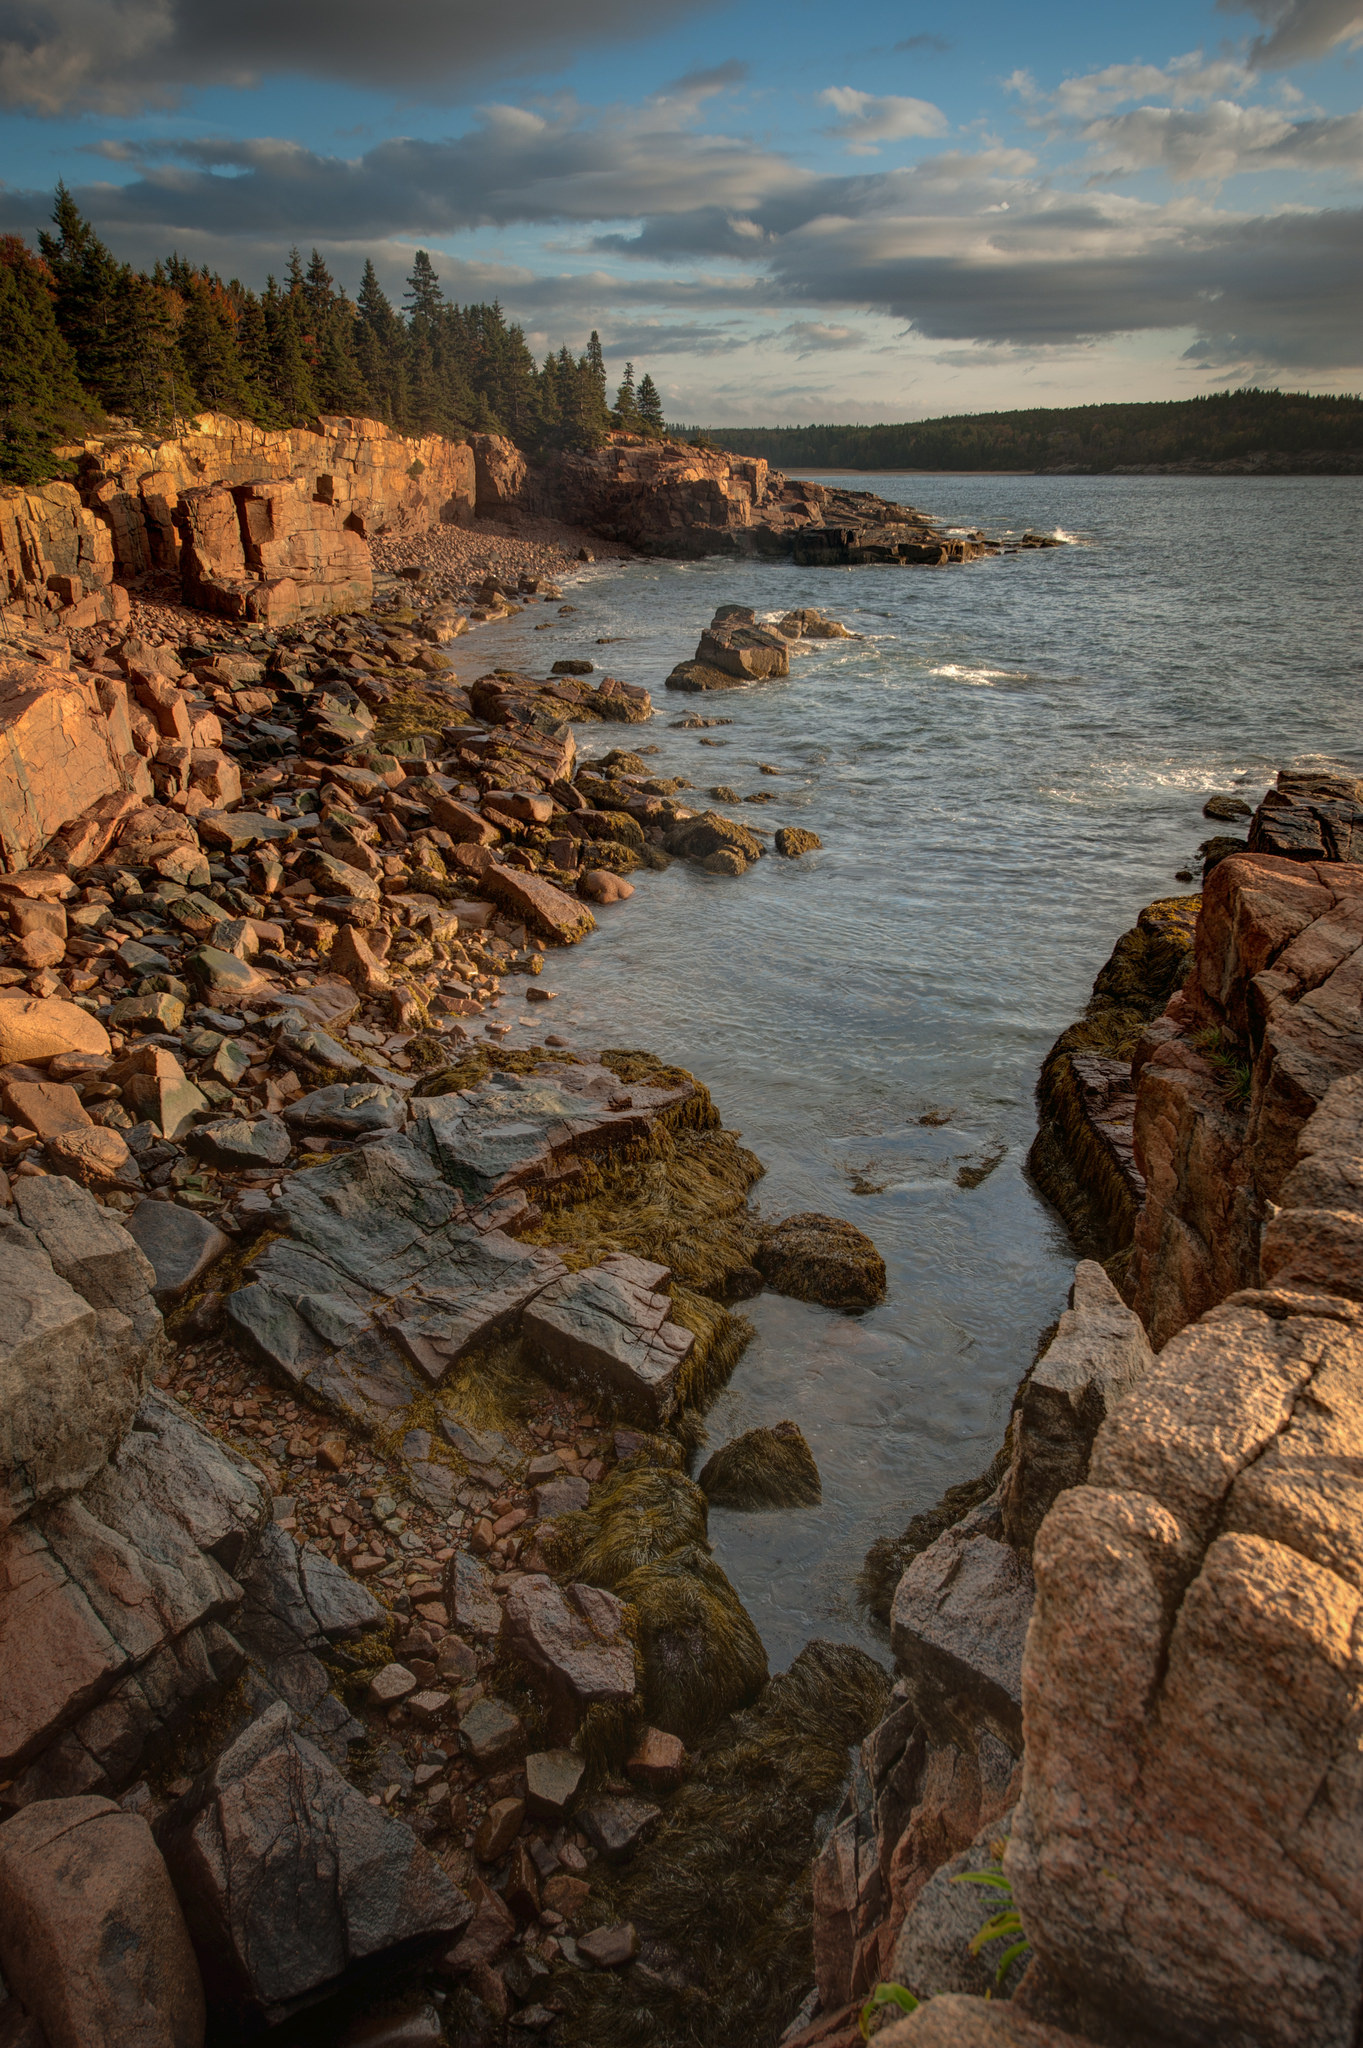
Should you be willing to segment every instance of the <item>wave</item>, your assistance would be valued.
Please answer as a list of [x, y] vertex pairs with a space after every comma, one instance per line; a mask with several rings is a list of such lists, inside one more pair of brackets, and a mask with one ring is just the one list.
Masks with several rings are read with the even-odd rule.
[[1013, 671], [956, 663], [947, 663], [929, 670], [931, 675], [949, 680], [962, 682], [973, 687], [993, 687], [999, 681], [1031, 681], [1029, 671]]

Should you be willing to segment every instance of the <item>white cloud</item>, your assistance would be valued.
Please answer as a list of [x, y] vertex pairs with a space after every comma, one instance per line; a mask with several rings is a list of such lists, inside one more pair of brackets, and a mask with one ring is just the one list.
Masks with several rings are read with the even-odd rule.
[[950, 125], [942, 111], [930, 102], [903, 96], [877, 96], [848, 87], [830, 87], [819, 94], [820, 99], [842, 117], [827, 131], [844, 139], [851, 153], [874, 154], [878, 144], [885, 141], [940, 137], [948, 132]]
[[1198, 112], [1148, 107], [1092, 122], [1081, 132], [1091, 147], [1094, 170], [1112, 176], [1158, 167], [1177, 182], [1197, 181], [1220, 182], [1236, 174], [1275, 170], [1304, 171], [1335, 169], [1363, 175], [1363, 114], [1294, 122], [1275, 110], [1219, 101]]

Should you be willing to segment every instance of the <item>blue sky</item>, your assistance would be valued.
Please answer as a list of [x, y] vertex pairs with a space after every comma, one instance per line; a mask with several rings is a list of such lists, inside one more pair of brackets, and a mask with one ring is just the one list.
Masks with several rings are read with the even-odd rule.
[[701, 6], [686, 0], [509, 0], [500, 7], [434, 0], [0, 0], [0, 229], [35, 235], [62, 176], [118, 254], [144, 264], [173, 249], [258, 285], [295, 244], [318, 247], [352, 290], [366, 254], [396, 297], [416, 246], [429, 248], [451, 296], [501, 298], [539, 352], [599, 327], [613, 374], [630, 358], [655, 376], [671, 418], [715, 424], [902, 419], [1021, 405], [1185, 396], [1255, 381], [1326, 392], [1363, 388], [1363, 0], [1156, 0], [1139, 11], [979, 0], [969, 11], [787, 0]]

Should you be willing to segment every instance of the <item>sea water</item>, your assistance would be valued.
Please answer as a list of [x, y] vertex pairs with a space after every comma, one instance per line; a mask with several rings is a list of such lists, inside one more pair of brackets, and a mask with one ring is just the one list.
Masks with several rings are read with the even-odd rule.
[[[1237, 829], [1201, 817], [1213, 790], [1257, 800], [1281, 765], [1338, 764], [1363, 773], [1359, 550], [1363, 480], [879, 475], [836, 479], [918, 506], [959, 529], [1060, 534], [1065, 544], [949, 568], [824, 570], [726, 560], [599, 565], [570, 586], [571, 618], [538, 606], [456, 649], [461, 675], [508, 663], [538, 674], [568, 655], [652, 690], [656, 713], [647, 727], [576, 726], [581, 753], [656, 745], [655, 773], [690, 777], [702, 809], [716, 784], [777, 802], [713, 806], [768, 834], [783, 823], [814, 829], [824, 849], [795, 861], [766, 857], [741, 878], [710, 877], [682, 863], [636, 875], [633, 900], [599, 913], [597, 934], [545, 963], [553, 1006], [527, 1006], [510, 980], [511, 1044], [555, 1030], [579, 1047], [642, 1046], [695, 1071], [768, 1170], [753, 1195], [767, 1217], [813, 1208], [850, 1218], [880, 1246], [890, 1275], [885, 1305], [851, 1316], [767, 1294], [745, 1305], [758, 1333], [706, 1422], [712, 1447], [744, 1429], [792, 1418], [809, 1438], [823, 1478], [820, 1508], [759, 1514], [711, 1511], [711, 1538], [780, 1669], [812, 1634], [885, 1648], [856, 1602], [855, 1575], [869, 1543], [989, 1464], [1040, 1332], [1063, 1308], [1074, 1260], [1065, 1230], [1025, 1176], [1038, 1067], [1053, 1038], [1081, 1011], [1097, 971], [1147, 900], [1182, 893], [1200, 839]], [[772, 614], [814, 604], [861, 637], [799, 645], [788, 680], [696, 697], [662, 687], [720, 603]], [[704, 734], [675, 725], [695, 713], [733, 721]]]

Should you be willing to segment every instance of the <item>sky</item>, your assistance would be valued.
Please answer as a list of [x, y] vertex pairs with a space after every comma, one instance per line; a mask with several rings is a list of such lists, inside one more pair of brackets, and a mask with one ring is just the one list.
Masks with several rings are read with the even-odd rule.
[[1022, 406], [1186, 397], [1256, 383], [1325, 393], [1363, 390], [1363, 0], [1149, 0], [1135, 12], [1082, 0], [976, 0], [970, 9], [811, 0], [476, 0], [0, 0], [0, 230], [36, 238], [61, 177], [117, 255], [144, 266], [173, 250], [254, 286], [315, 245], [352, 292], [366, 255], [398, 301], [416, 248], [427, 248], [451, 298], [499, 298], [538, 354], [599, 329], [613, 382], [629, 359], [655, 378], [671, 421], [708, 425], [880, 422]]

